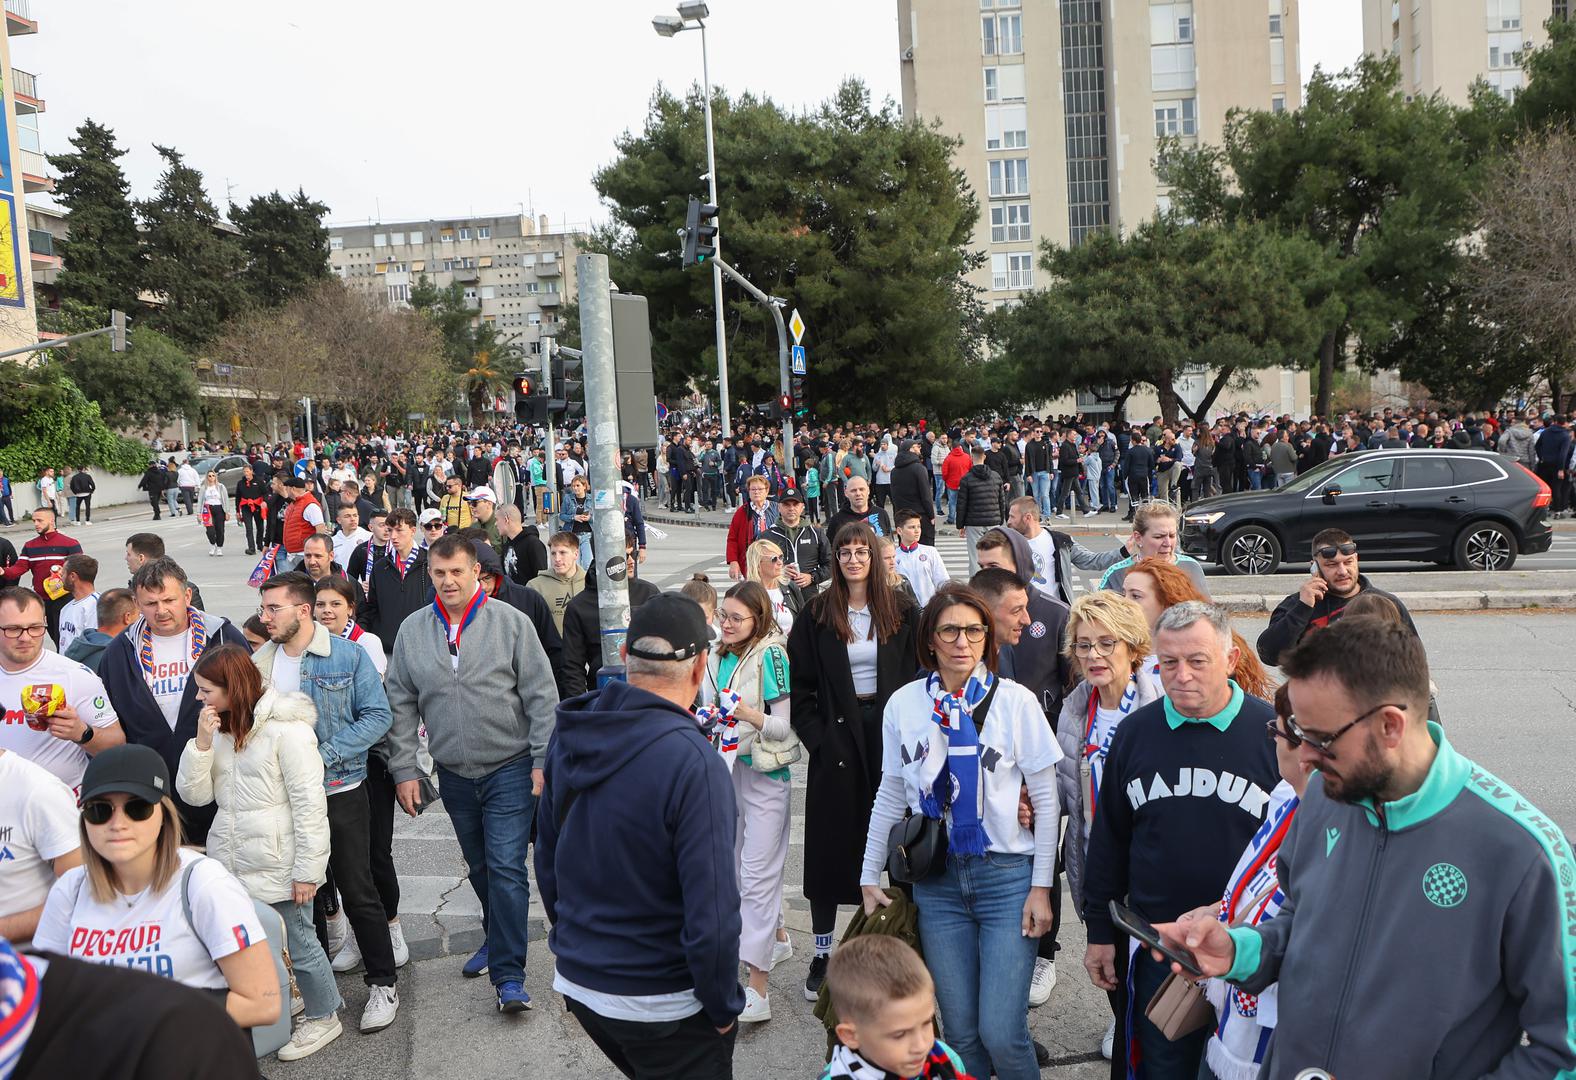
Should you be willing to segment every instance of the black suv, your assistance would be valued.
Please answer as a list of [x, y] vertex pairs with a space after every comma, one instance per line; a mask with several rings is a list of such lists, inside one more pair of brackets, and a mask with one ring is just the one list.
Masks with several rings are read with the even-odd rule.
[[1382, 449], [1337, 456], [1299, 476], [1283, 488], [1210, 497], [1191, 504], [1185, 510], [1181, 550], [1202, 561], [1219, 563], [1235, 575], [1273, 574], [1284, 559], [1307, 560], [1313, 535], [1329, 527], [1342, 528], [1356, 540], [1364, 560], [1452, 563], [1466, 570], [1510, 570], [1519, 554], [1548, 551], [1554, 534], [1546, 516], [1552, 496], [1547, 485], [1520, 464], [1486, 450]]

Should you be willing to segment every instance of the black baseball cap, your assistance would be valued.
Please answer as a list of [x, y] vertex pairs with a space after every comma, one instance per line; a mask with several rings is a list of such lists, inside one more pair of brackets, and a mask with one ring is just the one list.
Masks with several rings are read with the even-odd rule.
[[804, 500], [797, 490], [790, 490], [781, 495], [778, 501], [782, 503], [794, 502], [803, 504]]
[[[662, 593], [652, 598], [633, 611], [627, 631], [628, 655], [655, 661], [673, 661], [690, 659], [706, 651], [710, 641], [709, 628], [701, 608], [695, 601], [678, 593]], [[672, 645], [672, 651], [664, 652], [637, 649], [634, 642], [647, 637], [663, 638]]]
[[305, 478], [292, 473], [283, 478], [283, 484], [288, 487], [298, 487], [303, 489], [307, 486]]
[[103, 751], [91, 759], [85, 771], [79, 798], [80, 805], [97, 796], [113, 793], [123, 793], [156, 803], [173, 792], [166, 763], [158, 752], [148, 746], [136, 744], [123, 744]]

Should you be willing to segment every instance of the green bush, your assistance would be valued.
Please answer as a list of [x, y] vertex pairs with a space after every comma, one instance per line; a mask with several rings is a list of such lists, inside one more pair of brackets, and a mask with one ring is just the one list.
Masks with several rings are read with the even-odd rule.
[[84, 464], [118, 475], [140, 475], [151, 459], [151, 451], [139, 442], [118, 436], [104, 424], [97, 404], [88, 400], [71, 380], [53, 371], [33, 369], [40, 382], [32, 384], [39, 391], [26, 408], [19, 412], [7, 410], [0, 422], [0, 466], [14, 482], [34, 479], [47, 467], [61, 469]]

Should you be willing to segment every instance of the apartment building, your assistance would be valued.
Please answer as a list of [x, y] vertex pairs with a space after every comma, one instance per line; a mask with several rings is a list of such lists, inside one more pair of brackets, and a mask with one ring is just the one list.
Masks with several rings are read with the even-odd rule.
[[538, 354], [542, 337], [556, 336], [560, 306], [574, 297], [577, 234], [569, 230], [553, 231], [545, 214], [538, 219], [517, 215], [329, 226], [330, 266], [348, 285], [390, 304], [407, 304], [413, 287], [423, 275], [442, 289], [458, 281], [463, 287], [466, 302], [480, 320], [495, 325], [503, 339], [516, 342], [530, 354]]
[[1481, 77], [1508, 99], [1526, 82], [1520, 59], [1524, 50], [1547, 42], [1545, 27], [1551, 16], [1568, 19], [1572, 12], [1573, 0], [1363, 0], [1364, 51], [1378, 55], [1390, 54], [1400, 59], [1402, 85], [1409, 95], [1439, 94], [1456, 104], [1467, 105], [1470, 86]]
[[[3, 89], [4, 115], [0, 128], [0, 349], [33, 343], [37, 338], [37, 295], [35, 291], [35, 274], [59, 267], [48, 232], [42, 229], [32, 238], [26, 195], [52, 192], [55, 183], [48, 175], [39, 135], [39, 118], [45, 107], [34, 74], [12, 67], [10, 39], [35, 34], [39, 30], [29, 0], [4, 0], [6, 35], [0, 39], [0, 85]], [[36, 255], [31, 239], [38, 245]]]
[[[1154, 166], [1161, 138], [1174, 135], [1185, 144], [1221, 143], [1228, 111], [1237, 107], [1282, 111], [1301, 105], [1298, 0], [1038, 0], [898, 0], [902, 105], [906, 116], [940, 122], [942, 130], [963, 140], [956, 157], [983, 206], [972, 243], [989, 257], [974, 279], [994, 308], [1035, 286], [1040, 242], [1075, 246], [1096, 232], [1116, 228], [1127, 232], [1169, 205], [1168, 191], [1157, 179]], [[1307, 376], [1265, 372], [1261, 406], [1287, 412], [1305, 408]], [[1079, 396], [1079, 410], [1105, 411], [1093, 394]], [[1130, 416], [1153, 406], [1135, 400]]]

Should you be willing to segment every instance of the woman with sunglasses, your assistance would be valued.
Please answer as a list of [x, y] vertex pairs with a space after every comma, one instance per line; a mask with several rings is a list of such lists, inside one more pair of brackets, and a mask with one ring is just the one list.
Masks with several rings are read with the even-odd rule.
[[802, 609], [804, 602], [803, 592], [784, 575], [785, 556], [781, 548], [772, 540], [760, 539], [750, 544], [746, 551], [746, 580], [759, 583], [768, 594], [775, 623], [783, 635], [790, 633], [795, 618]]
[[805, 986], [806, 999], [815, 1001], [824, 980], [839, 906], [861, 903], [860, 873], [871, 806], [881, 780], [882, 749], [881, 716], [888, 700], [915, 672], [914, 635], [918, 611], [894, 593], [880, 569], [877, 536], [865, 521], [845, 524], [834, 536], [832, 573], [826, 588], [807, 603], [789, 635], [789, 668], [801, 672], [791, 691], [791, 724], [809, 752], [805, 809], [804, 895], [810, 902], [815, 949]]
[[196, 737], [186, 744], [177, 770], [176, 789], [194, 807], [217, 802], [218, 810], [209, 833], [207, 852], [240, 880], [250, 895], [274, 908], [284, 921], [293, 968], [305, 1007], [303, 1019], [280, 1054], [287, 1061], [313, 1054], [343, 1033], [337, 1012], [341, 1003], [329, 962], [313, 927], [313, 898], [324, 880], [329, 850], [329, 831], [322, 762], [315, 733], [316, 709], [307, 695], [264, 690], [259, 669], [239, 646], [224, 646], [203, 656], [192, 672], [202, 706]]
[[[971, 587], [950, 584], [938, 591], [925, 608], [916, 635], [918, 661], [927, 674], [894, 692], [882, 714], [882, 779], [869, 819], [860, 881], [867, 915], [892, 902], [879, 883], [889, 852], [889, 833], [907, 812], [944, 823], [948, 846], [945, 867], [912, 883], [924, 956], [932, 974], [946, 1038], [974, 1077], [997, 1075], [1004, 1080], [1037, 1080], [1040, 1074], [1025, 1007], [1040, 937], [1052, 928], [1050, 893], [1055, 877], [1059, 822], [1056, 767], [1063, 754], [1033, 693], [998, 674], [991, 605]], [[1020, 792], [1025, 786], [1037, 819], [1032, 830], [1019, 819]]]
[[283, 1005], [265, 932], [244, 886], [218, 861], [182, 846], [180, 818], [172, 798], [168, 769], [159, 753], [149, 747], [129, 744], [104, 751], [90, 762], [81, 787], [81, 866], [62, 876], [51, 890], [31, 947], [97, 963], [133, 968], [172, 979], [221, 998], [231, 1019], [244, 1029], [276, 1023]]

